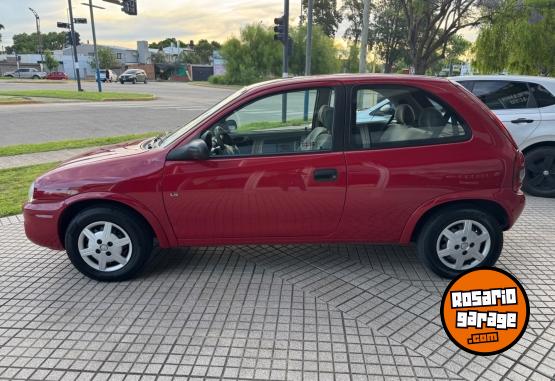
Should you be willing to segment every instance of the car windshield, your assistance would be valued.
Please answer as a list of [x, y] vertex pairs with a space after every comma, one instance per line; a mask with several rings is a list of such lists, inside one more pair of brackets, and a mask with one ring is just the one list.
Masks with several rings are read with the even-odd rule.
[[161, 142], [160, 146], [163, 147], [170, 145], [205, 119], [210, 117], [217, 112], [226, 105], [236, 99], [249, 89], [247, 88], [243, 88], [229, 96], [213, 106], [209, 109], [188, 123], [183, 127], [177, 130], [170, 134]]
[[139, 72], [138, 70], [127, 70], [127, 71], [122, 74], [135, 74]]

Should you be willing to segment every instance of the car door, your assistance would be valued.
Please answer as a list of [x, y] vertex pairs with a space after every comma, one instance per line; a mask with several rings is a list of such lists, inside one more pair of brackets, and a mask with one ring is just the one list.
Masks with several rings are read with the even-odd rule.
[[213, 125], [204, 127], [194, 137], [204, 139], [211, 148], [211, 159], [199, 161], [168, 161], [164, 169], [163, 192], [166, 209], [178, 240], [183, 244], [194, 242], [257, 242], [284, 239], [288, 241], [316, 239], [334, 233], [342, 215], [346, 188], [346, 171], [344, 155], [340, 148], [344, 101], [343, 88], [336, 86], [329, 88], [304, 89], [266, 95], [242, 105]]
[[487, 105], [499, 118], [511, 133], [516, 142], [520, 146], [532, 135], [541, 122], [541, 115], [534, 98], [531, 94], [531, 90], [528, 82], [497, 80], [475, 80], [471, 91]]
[[[337, 234], [344, 240], [383, 243], [398, 243], [408, 220], [418, 207], [452, 191], [453, 187], [464, 188], [466, 182], [469, 189], [475, 188], [474, 182], [481, 181], [484, 188], [494, 186], [497, 161], [484, 161], [463, 143], [471, 139], [471, 130], [445, 101], [451, 99], [454, 105], [458, 99], [447, 92], [443, 92], [440, 97], [419, 88], [392, 83], [391, 84], [360, 86], [352, 90], [350, 121], [347, 135], [345, 153], [348, 172], [347, 180], [348, 184], [344, 214]], [[361, 103], [370, 108], [380, 100], [387, 99], [396, 111], [394, 116], [380, 124], [363, 122], [363, 116], [358, 111]]]

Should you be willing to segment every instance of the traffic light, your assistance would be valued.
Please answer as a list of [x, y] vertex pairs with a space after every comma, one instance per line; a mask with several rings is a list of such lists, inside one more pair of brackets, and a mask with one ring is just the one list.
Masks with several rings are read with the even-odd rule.
[[81, 45], [80, 41], [80, 37], [79, 33], [75, 32], [74, 35], [75, 40], [75, 44], [76, 46], [80, 46]]
[[137, 14], [137, 1], [135, 0], [123, 0], [122, 6], [123, 5], [122, 11], [127, 14], [136, 16]]
[[282, 42], [283, 43], [285, 43], [285, 27], [286, 29], [285, 23], [285, 19], [282, 15], [282, 17], [276, 18], [274, 20], [274, 24], [276, 25], [274, 28], [274, 32], [275, 32], [274, 36], [274, 40], [278, 40]]
[[65, 45], [70, 46], [74, 45], [73, 44], [72, 38], [72, 34], [71, 32], [67, 32], [65, 35]]

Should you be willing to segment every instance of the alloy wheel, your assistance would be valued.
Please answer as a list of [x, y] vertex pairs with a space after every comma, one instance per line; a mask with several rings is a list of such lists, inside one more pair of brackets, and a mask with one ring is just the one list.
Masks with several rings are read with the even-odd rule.
[[459, 220], [448, 225], [439, 235], [436, 246], [436, 252], [441, 262], [447, 267], [458, 271], [465, 270], [475, 267], [485, 260], [491, 249], [491, 238], [487, 229], [479, 222], [472, 220]]
[[526, 174], [528, 185], [539, 191], [548, 191], [555, 188], [555, 155], [546, 155], [533, 160], [528, 160], [526, 164]]

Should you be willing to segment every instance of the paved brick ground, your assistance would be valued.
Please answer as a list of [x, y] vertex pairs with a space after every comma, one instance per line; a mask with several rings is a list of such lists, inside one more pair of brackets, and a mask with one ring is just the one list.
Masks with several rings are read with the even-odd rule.
[[84, 277], [73, 268], [65, 254], [33, 246], [24, 238], [20, 216], [0, 220], [0, 378], [5, 379], [195, 379], [357, 379], [555, 380], [555, 236], [555, 200], [529, 198], [525, 213], [513, 230], [506, 235], [506, 244], [499, 266], [516, 275], [526, 287], [531, 303], [531, 318], [528, 330], [519, 343], [502, 355], [477, 357], [458, 350], [444, 335], [438, 315], [441, 294], [447, 283], [423, 268], [417, 260], [413, 248], [355, 245], [266, 246], [185, 249], [156, 252], [148, 269], [139, 279], [121, 283], [98, 283]]

